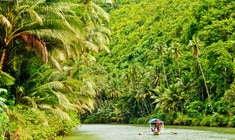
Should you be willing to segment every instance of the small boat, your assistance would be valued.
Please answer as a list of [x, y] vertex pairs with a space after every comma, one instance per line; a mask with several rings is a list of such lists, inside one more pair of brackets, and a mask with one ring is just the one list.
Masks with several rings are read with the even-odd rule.
[[152, 131], [154, 135], [160, 135], [160, 132], [158, 131]]
[[[154, 135], [160, 135], [161, 132], [164, 132], [164, 122], [162, 120], [155, 118], [152, 119], [147, 122], [150, 124], [150, 128]], [[152, 128], [152, 125], [154, 125], [154, 128]]]

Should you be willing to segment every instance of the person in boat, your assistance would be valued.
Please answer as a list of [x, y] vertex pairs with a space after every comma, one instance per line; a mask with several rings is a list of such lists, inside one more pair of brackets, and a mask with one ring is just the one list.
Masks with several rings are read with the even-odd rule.
[[151, 129], [153, 133], [154, 132], [160, 132], [160, 127], [162, 124], [162, 122], [158, 122], [158, 120], [155, 124], [155, 127]]
[[156, 124], [155, 123], [155, 127], [151, 129], [152, 131], [153, 132], [161, 130], [160, 129], [158, 125]]

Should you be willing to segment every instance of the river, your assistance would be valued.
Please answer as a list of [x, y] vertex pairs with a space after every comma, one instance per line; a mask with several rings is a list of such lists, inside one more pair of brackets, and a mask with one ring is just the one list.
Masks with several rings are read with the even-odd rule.
[[63, 138], [63, 140], [118, 140], [171, 140], [235, 140], [235, 128], [223, 128], [201, 127], [195, 127], [175, 126], [165, 126], [164, 132], [163, 132], [159, 135], [153, 135], [150, 130], [149, 126], [145, 125], [117, 125], [111, 124], [107, 125], [103, 124], [92, 124], [86, 125], [88, 124], [80, 126], [79, 126], [75, 129], [73, 133], [67, 137]]

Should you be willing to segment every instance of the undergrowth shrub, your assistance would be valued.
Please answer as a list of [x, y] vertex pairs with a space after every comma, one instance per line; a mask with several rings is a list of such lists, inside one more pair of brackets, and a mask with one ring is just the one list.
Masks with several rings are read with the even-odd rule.
[[220, 126], [227, 126], [229, 121], [229, 118], [226, 116], [216, 113], [215, 112], [212, 116], [211, 122], [210, 126], [217, 126], [215, 127]]
[[202, 118], [202, 119], [200, 123], [201, 126], [210, 126], [211, 118], [211, 116], [205, 116], [205, 114]]
[[177, 113], [177, 117], [174, 121], [173, 124], [176, 125], [183, 125], [184, 123], [183, 124], [184, 114], [180, 112]]
[[9, 119], [6, 113], [4, 112], [0, 112], [0, 139], [3, 140], [4, 140], [5, 135], [9, 121]]
[[15, 139], [13, 138], [18, 137], [22, 140], [39, 140], [46, 139], [51, 140], [60, 137], [68, 135], [72, 128], [76, 126], [80, 123], [77, 115], [76, 112], [69, 112], [69, 117], [70, 115], [71, 120], [68, 120], [64, 119], [58, 115], [56, 115], [48, 113], [34, 109], [16, 108], [17, 109], [13, 110], [10, 116], [11, 120], [8, 127], [11, 139]]
[[235, 127], [235, 115], [233, 115], [233, 116], [230, 120], [228, 124], [230, 127]]
[[146, 122], [146, 118], [142, 117], [143, 118], [138, 118], [137, 120], [137, 124], [145, 124]]

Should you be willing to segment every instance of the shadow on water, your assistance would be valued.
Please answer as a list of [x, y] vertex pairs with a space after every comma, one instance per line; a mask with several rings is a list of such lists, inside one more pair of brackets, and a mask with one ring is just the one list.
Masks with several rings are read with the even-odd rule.
[[[165, 127], [165, 131], [160, 134], [162, 135], [153, 135], [150, 131], [150, 130], [149, 126], [145, 125], [113, 125], [95, 124], [91, 124], [89, 125], [84, 125], [77, 127], [71, 135], [63, 139], [64, 140], [83, 140], [87, 139], [92, 140], [155, 140], [156, 138], [159, 140], [235, 140], [235, 129], [233, 128], [221, 128], [201, 127], [195, 127], [173, 126], [167, 126]], [[220, 131], [224, 129], [227, 129], [227, 131]]]

